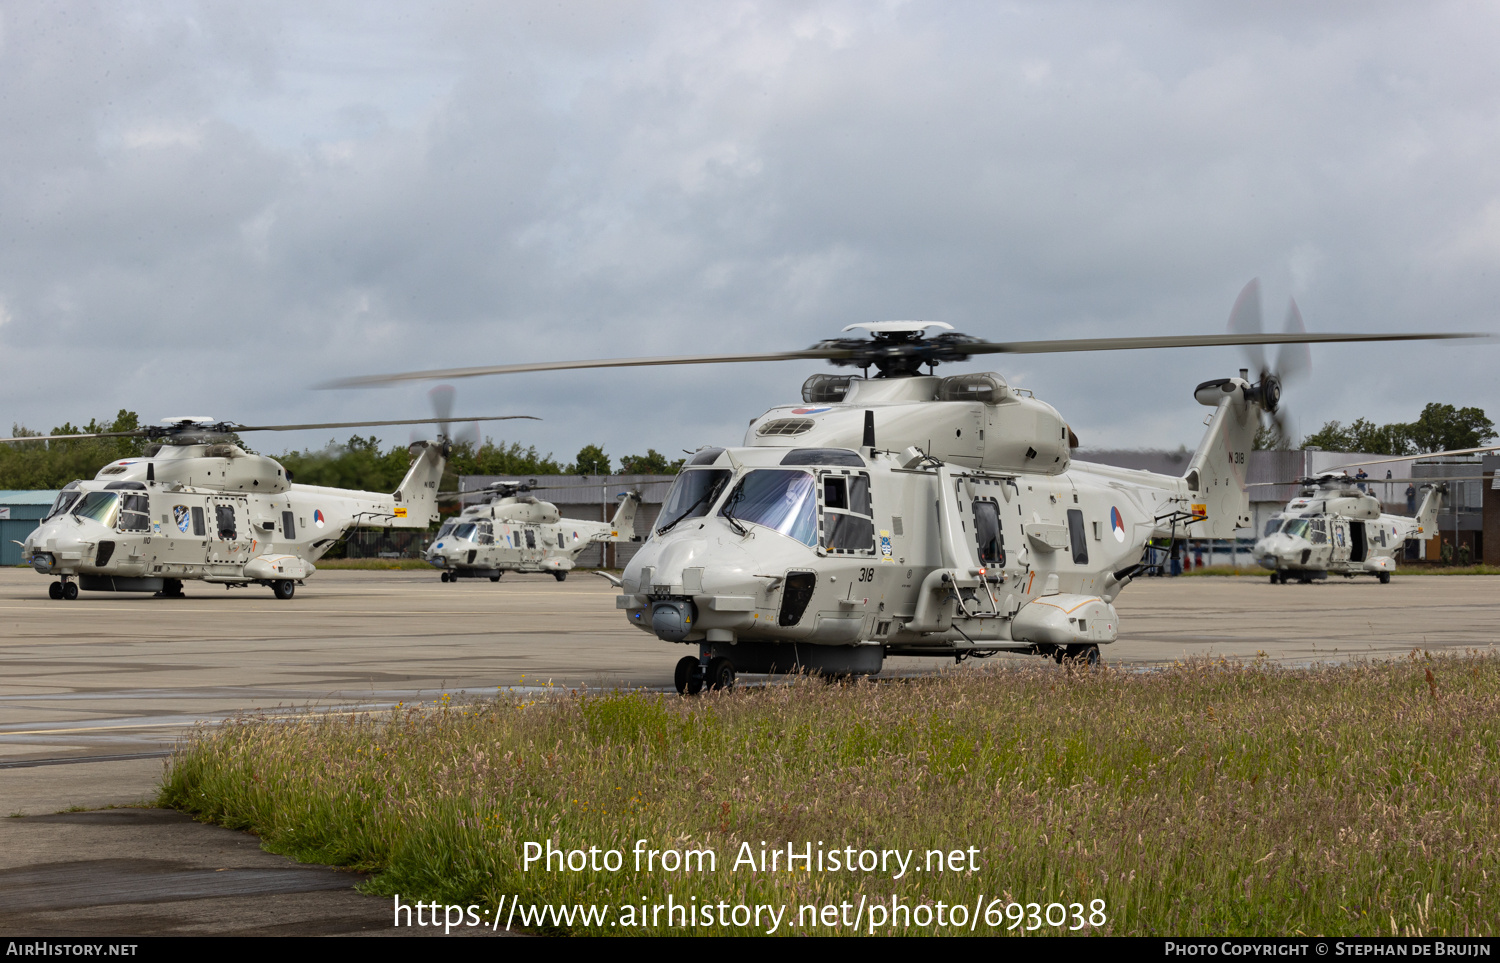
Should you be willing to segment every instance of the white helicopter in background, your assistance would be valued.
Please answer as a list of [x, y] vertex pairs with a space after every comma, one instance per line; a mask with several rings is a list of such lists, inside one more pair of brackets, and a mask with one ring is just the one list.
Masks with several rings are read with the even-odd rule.
[[1147, 541], [1156, 537], [1228, 538], [1250, 522], [1244, 472], [1261, 413], [1278, 410], [1281, 381], [1271, 372], [1252, 382], [1250, 370], [1199, 384], [1193, 396], [1212, 410], [1205, 436], [1182, 478], [1072, 461], [1076, 440], [1059, 412], [993, 372], [939, 377], [921, 370], [995, 352], [1016, 354], [1248, 344], [1417, 340], [1478, 335], [1254, 333], [1005, 343], [980, 341], [932, 321], [899, 321], [849, 325], [868, 337], [848, 336], [790, 352], [502, 365], [350, 378], [327, 387], [358, 387], [403, 381], [580, 368], [817, 359], [865, 370], [866, 376], [815, 374], [803, 384], [801, 404], [779, 406], [753, 419], [741, 446], [701, 449], [689, 459], [668, 494], [654, 532], [622, 573], [617, 604], [631, 624], [664, 641], [695, 647], [677, 663], [675, 682], [681, 693], [731, 686], [737, 673], [814, 671], [835, 676], [877, 673], [891, 656], [987, 657], [1004, 650], [1097, 661], [1100, 645], [1117, 640], [1119, 621], [1112, 602], [1137, 571]]
[[1388, 584], [1397, 564], [1394, 555], [1407, 541], [1434, 529], [1446, 486], [1424, 484], [1422, 500], [1415, 517], [1383, 513], [1379, 499], [1359, 486], [1358, 480], [1342, 473], [1297, 479], [1302, 489], [1283, 510], [1267, 521], [1252, 553], [1258, 565], [1270, 571], [1270, 582], [1285, 584], [1292, 578], [1303, 584], [1333, 574], [1351, 577], [1361, 574], [1375, 575], [1380, 583]]
[[462, 578], [486, 578], [497, 582], [505, 571], [551, 573], [557, 581], [564, 581], [581, 553], [593, 544], [635, 539], [634, 518], [642, 497], [638, 490], [623, 492], [613, 520], [602, 522], [562, 517], [556, 506], [529, 493], [540, 489], [533, 483], [500, 481], [494, 483], [481, 493], [482, 501], [464, 507], [460, 514], [444, 522], [426, 553], [426, 561], [442, 570], [442, 582], [455, 582]]
[[[103, 467], [93, 480], [71, 481], [23, 544], [23, 559], [39, 573], [56, 578], [49, 587], [50, 598], [74, 600], [80, 591], [150, 592], [160, 597], [183, 597], [183, 581], [197, 580], [236, 588], [256, 584], [270, 587], [277, 599], [292, 599], [296, 586], [315, 572], [314, 564], [354, 525], [424, 529], [438, 519], [438, 488], [451, 447], [446, 420], [436, 441], [416, 441], [410, 446], [411, 466], [395, 493], [380, 493], [296, 484], [280, 462], [249, 452], [228, 440], [237, 433], [420, 424], [428, 419], [246, 427], [205, 417], [166, 418], [162, 425], [121, 432], [8, 438], [0, 442], [29, 443], [108, 437], [138, 437], [152, 440], [141, 457], [122, 458]], [[533, 416], [492, 416], [465, 421], [506, 420]]]

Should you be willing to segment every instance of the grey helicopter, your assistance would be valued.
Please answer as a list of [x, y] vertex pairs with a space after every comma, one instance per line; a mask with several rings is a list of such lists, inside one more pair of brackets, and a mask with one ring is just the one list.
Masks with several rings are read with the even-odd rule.
[[[179, 417], [133, 431], [7, 438], [0, 442], [27, 443], [130, 436], [149, 440], [142, 456], [119, 459], [102, 467], [94, 479], [69, 482], [23, 545], [23, 559], [40, 574], [53, 578], [48, 591], [52, 599], [75, 600], [81, 591], [146, 592], [162, 597], [183, 597], [183, 582], [196, 580], [228, 587], [269, 586], [277, 599], [292, 599], [296, 588], [315, 572], [315, 563], [354, 526], [425, 529], [439, 518], [437, 492], [451, 445], [447, 421], [440, 421], [438, 438], [410, 444], [411, 466], [392, 494], [297, 484], [277, 460], [246, 451], [232, 440], [240, 433], [423, 424], [430, 419], [416, 419], [266, 426], [250, 426], [204, 417]], [[488, 416], [467, 421], [508, 420], [533, 416]]]
[[479, 494], [479, 502], [465, 506], [458, 515], [445, 521], [427, 551], [425, 560], [442, 571], [442, 582], [456, 582], [462, 578], [486, 578], [497, 582], [505, 571], [548, 573], [563, 582], [584, 550], [598, 543], [635, 539], [634, 518], [642, 497], [638, 490], [621, 493], [614, 517], [606, 522], [562, 517], [556, 506], [531, 494], [541, 489], [533, 482], [495, 482]]
[[1262, 333], [1014, 342], [986, 342], [932, 321], [895, 321], [848, 325], [841, 336], [799, 351], [511, 364], [348, 378], [324, 387], [362, 387], [405, 381], [583, 368], [820, 359], [864, 374], [814, 374], [803, 384], [800, 404], [778, 406], [753, 419], [740, 446], [702, 448], [690, 457], [669, 493], [651, 536], [618, 578], [617, 607], [631, 624], [663, 641], [696, 648], [676, 665], [675, 686], [684, 694], [733, 685], [737, 673], [813, 672], [838, 677], [879, 673], [888, 657], [986, 658], [1005, 651], [1097, 662], [1100, 646], [1117, 640], [1120, 620], [1112, 602], [1138, 571], [1147, 541], [1159, 537], [1227, 538], [1250, 523], [1245, 468], [1262, 412], [1275, 414], [1281, 398], [1280, 379], [1271, 371], [1253, 381], [1250, 370], [1198, 384], [1193, 397], [1211, 410], [1202, 442], [1181, 477], [1075, 461], [1076, 439], [1061, 413], [993, 372], [938, 376], [935, 367], [986, 354], [1023, 354], [1200, 346], [1419, 340], [1483, 335]]

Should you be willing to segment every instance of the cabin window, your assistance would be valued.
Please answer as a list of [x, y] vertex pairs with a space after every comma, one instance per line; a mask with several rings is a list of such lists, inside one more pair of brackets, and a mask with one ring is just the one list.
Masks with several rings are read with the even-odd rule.
[[1089, 559], [1085, 533], [1084, 519], [1081, 510], [1071, 509], [1067, 511], [1068, 524], [1073, 560], [1076, 564], [1087, 564]]
[[822, 479], [823, 511], [822, 516], [822, 545], [832, 552], [874, 552], [874, 537], [869, 476], [865, 472], [852, 474], [823, 474]]
[[987, 568], [1002, 568], [1006, 560], [998, 504], [992, 499], [976, 499], [972, 505], [979, 560], [980, 564]]
[[191, 507], [192, 525], [193, 534], [197, 537], [204, 537], [206, 534], [206, 525], [203, 507]]
[[769, 469], [748, 472], [726, 499], [719, 514], [742, 523], [761, 525], [812, 547], [817, 537], [816, 502], [817, 498], [813, 476], [804, 471]]
[[121, 511], [118, 530], [124, 532], [150, 532], [149, 507], [148, 495], [143, 494], [126, 494], [122, 496]]
[[215, 505], [214, 509], [217, 527], [217, 537], [222, 540], [234, 540], [237, 536], [233, 505]]
[[558, 543], [558, 548], [566, 548], [563, 532], [559, 532], [557, 537]]
[[531, 549], [535, 549], [536, 545], [535, 530], [528, 527], [525, 531], [526, 548]]
[[289, 540], [294, 540], [296, 536], [296, 529], [294, 513], [290, 511], [286, 511], [282, 513], [282, 521], [283, 537]]

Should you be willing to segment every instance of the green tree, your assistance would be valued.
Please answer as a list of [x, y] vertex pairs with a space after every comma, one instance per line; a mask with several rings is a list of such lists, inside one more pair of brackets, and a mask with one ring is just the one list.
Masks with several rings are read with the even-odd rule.
[[1494, 423], [1486, 417], [1482, 409], [1471, 407], [1459, 409], [1451, 405], [1428, 403], [1414, 424], [1405, 426], [1412, 443], [1418, 452], [1427, 452], [1478, 447], [1486, 444], [1496, 436]]
[[628, 455], [621, 458], [620, 474], [666, 475], [678, 473], [686, 462], [684, 457], [671, 462], [665, 456], [653, 449], [648, 448], [646, 455]]
[[[100, 469], [115, 460], [141, 456], [147, 441], [139, 438], [98, 438], [0, 445], [0, 489], [57, 489], [74, 480], [94, 478]], [[67, 421], [46, 434], [90, 434], [115, 431], [131, 431], [140, 427], [136, 412], [121, 409], [110, 423], [94, 418], [80, 428]], [[41, 434], [16, 423], [11, 434], [15, 437], [35, 436]]]
[[1303, 447], [1316, 446], [1328, 451], [1363, 452], [1396, 456], [1483, 446], [1496, 436], [1494, 423], [1487, 418], [1481, 408], [1469, 407], [1460, 409], [1451, 405], [1428, 403], [1415, 423], [1378, 425], [1361, 418], [1346, 427], [1337, 421], [1329, 421], [1317, 432], [1303, 439]]
[[586, 445], [579, 452], [575, 462], [567, 468], [567, 474], [590, 475], [611, 475], [611, 460], [599, 445]]

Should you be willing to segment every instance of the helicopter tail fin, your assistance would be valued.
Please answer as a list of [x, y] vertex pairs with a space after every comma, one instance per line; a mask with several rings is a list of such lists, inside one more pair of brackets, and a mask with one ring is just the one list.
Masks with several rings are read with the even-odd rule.
[[1209, 418], [1207, 430], [1184, 475], [1192, 521], [1186, 529], [1190, 538], [1234, 538], [1236, 529], [1251, 525], [1246, 478], [1249, 456], [1259, 424], [1259, 405], [1248, 396], [1245, 383], [1239, 379], [1224, 379], [1200, 385], [1194, 395], [1201, 403], [1215, 407], [1214, 414]]
[[394, 494], [396, 515], [391, 527], [425, 528], [431, 523], [439, 520], [437, 495], [442, 474], [446, 464], [445, 445], [419, 440], [408, 447], [413, 459], [409, 470]]
[[634, 540], [636, 535], [634, 523], [637, 509], [642, 499], [641, 492], [637, 489], [625, 493], [611, 523], [615, 538], [626, 540]]
[[1448, 487], [1442, 483], [1425, 487], [1422, 501], [1414, 518], [1415, 530], [1411, 537], [1423, 536], [1435, 537], [1437, 531], [1438, 515], [1441, 508], [1443, 495]]

